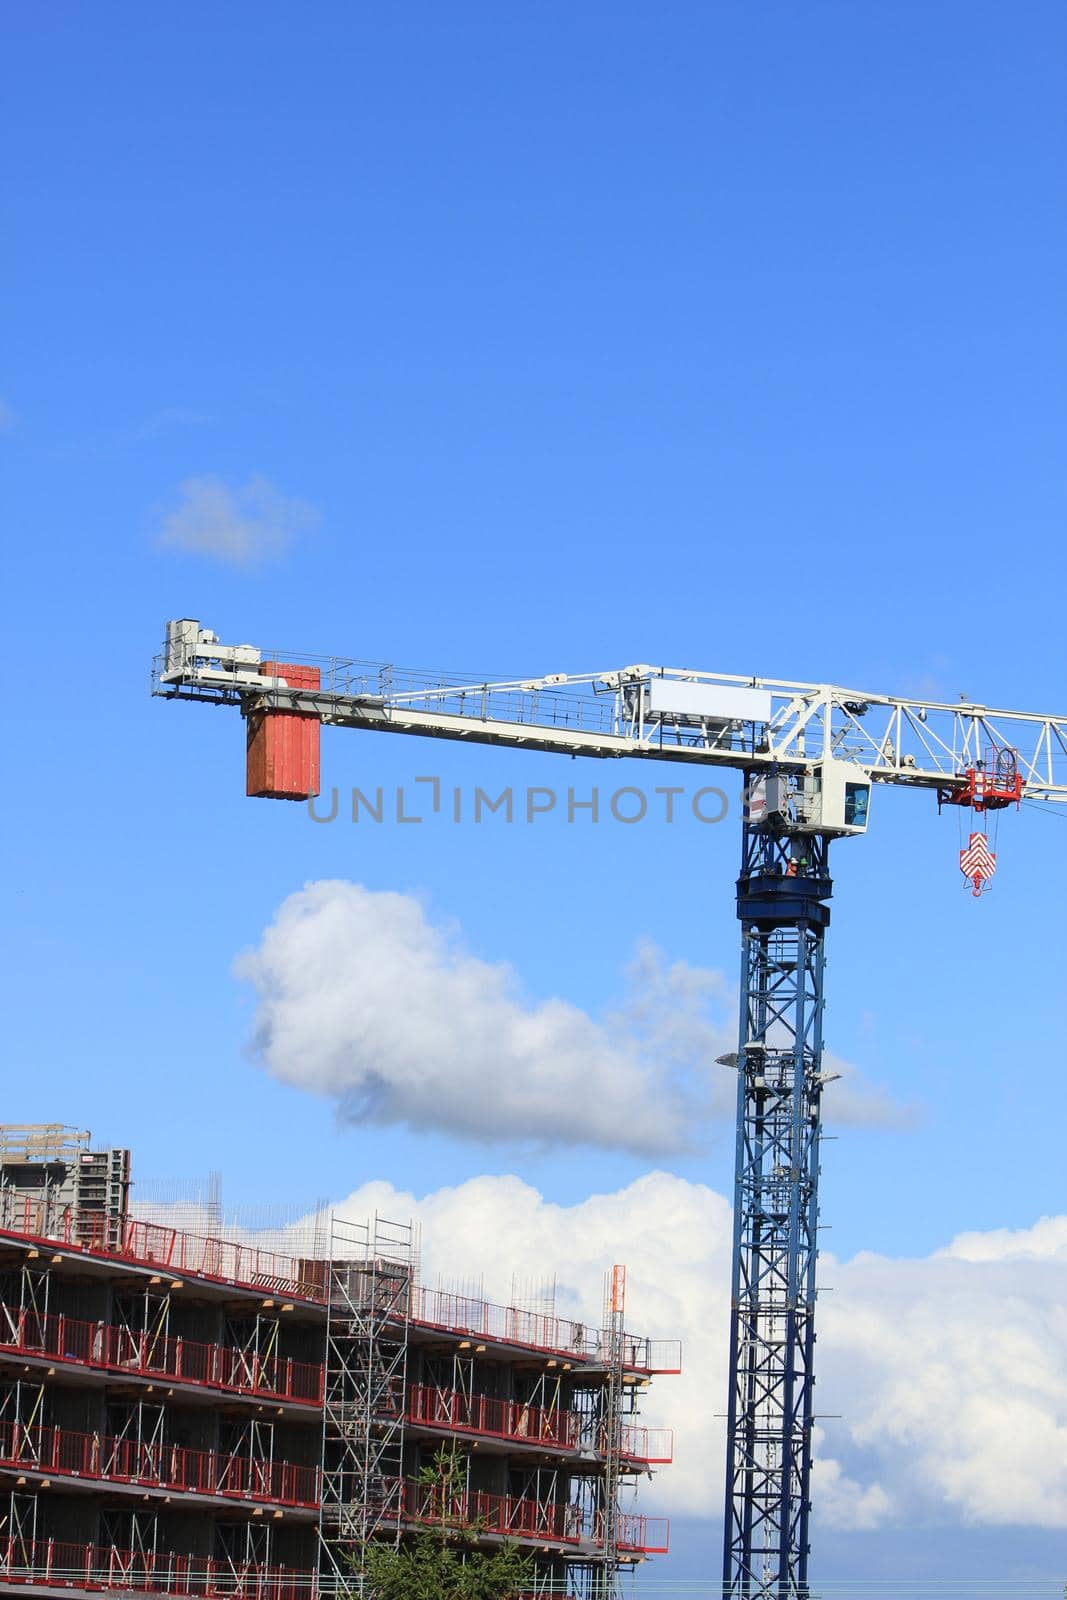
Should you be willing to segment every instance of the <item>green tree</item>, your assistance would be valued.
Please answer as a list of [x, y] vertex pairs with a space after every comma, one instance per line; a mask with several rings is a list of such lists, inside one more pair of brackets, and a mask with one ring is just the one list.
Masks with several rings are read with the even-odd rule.
[[465, 1477], [462, 1459], [444, 1446], [419, 1476], [420, 1503], [430, 1521], [400, 1548], [374, 1543], [363, 1554], [362, 1572], [374, 1600], [507, 1600], [532, 1586], [533, 1560], [509, 1542], [489, 1553], [479, 1549], [479, 1536], [485, 1531], [483, 1522], [465, 1517]]

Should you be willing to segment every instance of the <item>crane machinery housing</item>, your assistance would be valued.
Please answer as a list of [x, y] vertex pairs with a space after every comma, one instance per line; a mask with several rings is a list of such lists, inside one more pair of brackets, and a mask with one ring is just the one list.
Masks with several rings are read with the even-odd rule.
[[997, 866], [988, 835], [987, 815], [1026, 801], [1067, 802], [1067, 718], [864, 693], [831, 686], [638, 665], [605, 672], [497, 681], [445, 677], [341, 658], [278, 658], [249, 645], [227, 646], [193, 619], [171, 621], [153, 675], [153, 692], [164, 697], [238, 706], [248, 721], [248, 793], [301, 800], [318, 793], [318, 733], [322, 724], [594, 757], [651, 759], [738, 770], [743, 780], [742, 854], [736, 901], [742, 936], [738, 1049], [720, 1060], [738, 1072], [723, 1582], [724, 1600], [808, 1600], [819, 1172], [823, 1070], [824, 946], [831, 894], [830, 843], [868, 831], [873, 789], [886, 784], [929, 791], [939, 804], [969, 808], [971, 829], [959, 866], [977, 896]]

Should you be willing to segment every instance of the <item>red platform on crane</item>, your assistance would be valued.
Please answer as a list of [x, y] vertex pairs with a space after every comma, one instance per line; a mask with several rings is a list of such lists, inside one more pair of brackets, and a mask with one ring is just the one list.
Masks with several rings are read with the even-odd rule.
[[1023, 798], [1024, 781], [1018, 770], [1017, 754], [1013, 749], [999, 749], [991, 752], [984, 763], [968, 768], [961, 776], [959, 787], [938, 789], [938, 805], [950, 804], [970, 807], [977, 813], [1005, 808], [1009, 805], [1018, 805]]

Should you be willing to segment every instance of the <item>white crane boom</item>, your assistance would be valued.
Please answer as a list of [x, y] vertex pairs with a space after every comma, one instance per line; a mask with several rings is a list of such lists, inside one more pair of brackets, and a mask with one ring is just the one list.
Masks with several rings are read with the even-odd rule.
[[[858, 768], [872, 781], [933, 789], [950, 799], [966, 793], [969, 774], [993, 769], [1004, 752], [1010, 753], [1018, 776], [1018, 799], [1067, 802], [1067, 717], [856, 691], [828, 685], [640, 665], [610, 671], [494, 681], [402, 669], [380, 663], [260, 651], [256, 646], [223, 646], [215, 635], [189, 619], [168, 624], [166, 647], [154, 666], [153, 691], [163, 696], [313, 712], [323, 723], [605, 758], [627, 757], [688, 762], [752, 771], [814, 772], [828, 760]], [[282, 675], [262, 672], [264, 663], [281, 659], [320, 667], [320, 688], [290, 687]]]

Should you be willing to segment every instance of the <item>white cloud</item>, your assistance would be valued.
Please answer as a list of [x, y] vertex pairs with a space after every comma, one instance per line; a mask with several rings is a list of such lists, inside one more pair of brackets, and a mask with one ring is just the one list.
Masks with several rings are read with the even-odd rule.
[[[1048, 1222], [1029, 1230], [1039, 1246], [1005, 1259], [949, 1260], [943, 1251], [918, 1260], [893, 1260], [864, 1253], [846, 1264], [823, 1259], [820, 1277], [834, 1288], [819, 1304], [818, 1409], [827, 1419], [817, 1433], [813, 1494], [816, 1523], [849, 1531], [939, 1523], [1062, 1527], [1067, 1521], [1067, 1261], [1051, 1260], [1040, 1244]], [[614, 1193], [594, 1195], [573, 1205], [556, 1205], [515, 1176], [483, 1176], [418, 1198], [381, 1181], [365, 1184], [337, 1206], [338, 1215], [361, 1221], [374, 1212], [423, 1225], [423, 1282], [465, 1284], [484, 1279], [486, 1298], [508, 1302], [513, 1279], [556, 1281], [558, 1314], [600, 1324], [604, 1275], [616, 1261], [627, 1264], [627, 1322], [638, 1333], [683, 1340], [683, 1376], [655, 1379], [641, 1421], [675, 1430], [675, 1463], [642, 1488], [641, 1503], [650, 1512], [719, 1519], [722, 1499], [731, 1223], [728, 1200], [707, 1187], [654, 1171]], [[1067, 1218], [1048, 1219], [1067, 1229]]]
[[[654, 946], [644, 942], [627, 972], [624, 1004], [599, 1019], [563, 999], [531, 1000], [508, 964], [485, 962], [466, 950], [456, 928], [432, 923], [418, 898], [338, 881], [310, 884], [284, 902], [256, 948], [240, 957], [234, 970], [256, 989], [254, 1049], [274, 1077], [336, 1100], [341, 1116], [354, 1122], [408, 1125], [485, 1141], [601, 1145], [657, 1156], [687, 1148], [710, 1116], [732, 1117], [736, 1079], [714, 1061], [733, 1045], [735, 998], [723, 974], [666, 960]], [[845, 1076], [827, 1093], [827, 1116], [835, 1121], [896, 1126], [908, 1115], [846, 1063], [827, 1063]]]
[[815, 1456], [812, 1468], [812, 1499], [820, 1522], [828, 1527], [844, 1531], [871, 1531], [883, 1525], [891, 1517], [892, 1501], [879, 1482], [864, 1485], [844, 1472], [839, 1461], [823, 1453], [824, 1430], [815, 1428]]
[[1067, 1521], [1067, 1260], [1025, 1246], [1009, 1256], [978, 1251], [968, 1260], [941, 1251], [924, 1260], [896, 1262], [867, 1254], [829, 1272], [835, 1290], [822, 1306], [820, 1349], [825, 1369], [820, 1404], [845, 1416], [844, 1434], [850, 1447], [878, 1463], [881, 1480], [891, 1486], [898, 1511], [933, 1520], [938, 1513], [977, 1523], [1061, 1526]]
[[969, 1232], [957, 1235], [941, 1254], [963, 1260], [976, 1261], [1008, 1260], [1019, 1258], [1053, 1258], [1067, 1262], [1067, 1216], [1043, 1217], [1028, 1230], [994, 1230], [983, 1233]]
[[824, 1072], [839, 1074], [839, 1079], [828, 1084], [823, 1093], [824, 1120], [829, 1124], [854, 1127], [878, 1127], [886, 1130], [905, 1131], [916, 1126], [922, 1116], [919, 1106], [899, 1102], [883, 1087], [874, 1083], [854, 1065], [836, 1056], [830, 1051], [823, 1051]]
[[257, 998], [255, 1049], [275, 1077], [336, 1099], [341, 1115], [353, 1121], [437, 1129], [484, 1141], [600, 1144], [654, 1155], [686, 1146], [689, 1118], [700, 1106], [703, 1092], [654, 1055], [655, 1021], [648, 1017], [640, 1037], [619, 1018], [597, 1021], [564, 999], [530, 1000], [508, 964], [489, 964], [466, 951], [455, 929], [432, 923], [415, 897], [328, 880], [312, 884], [285, 900], [257, 948], [239, 958], [235, 971], [254, 985]]
[[251, 477], [245, 484], [231, 487], [214, 475], [186, 479], [181, 485], [181, 503], [164, 518], [157, 540], [161, 546], [199, 553], [247, 569], [283, 556], [298, 535], [316, 522], [315, 510], [302, 501], [283, 496], [262, 476]]

